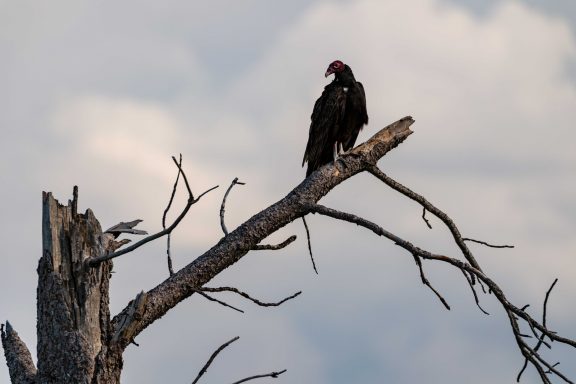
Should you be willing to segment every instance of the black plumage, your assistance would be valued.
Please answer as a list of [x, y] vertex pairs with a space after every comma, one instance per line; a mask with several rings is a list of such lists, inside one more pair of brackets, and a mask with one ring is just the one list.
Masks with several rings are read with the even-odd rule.
[[368, 121], [365, 92], [362, 84], [356, 81], [350, 67], [338, 60], [330, 64], [325, 74], [326, 77], [333, 73], [336, 77], [330, 84], [326, 85], [322, 94], [315, 103], [311, 118], [309, 137], [304, 156], [302, 165], [307, 162], [308, 166], [306, 174], [307, 177], [318, 168], [332, 161], [342, 151], [347, 151], [353, 148], [359, 132]]

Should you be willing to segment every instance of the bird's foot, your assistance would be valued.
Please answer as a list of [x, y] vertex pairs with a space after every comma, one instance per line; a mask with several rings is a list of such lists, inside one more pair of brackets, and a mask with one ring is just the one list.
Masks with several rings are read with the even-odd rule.
[[338, 143], [334, 143], [333, 152], [333, 161], [335, 165], [338, 158]]
[[340, 153], [339, 156], [341, 158], [349, 156], [355, 157], [359, 157], [360, 155], [360, 154], [353, 152], [353, 148], [352, 148]]

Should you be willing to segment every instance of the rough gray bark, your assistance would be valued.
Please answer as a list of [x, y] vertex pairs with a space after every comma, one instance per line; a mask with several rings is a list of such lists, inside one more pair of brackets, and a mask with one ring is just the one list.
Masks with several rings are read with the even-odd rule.
[[[96, 378], [103, 377], [119, 382], [120, 369], [109, 371], [111, 350], [109, 346], [110, 319], [109, 308], [109, 281], [112, 262], [107, 261], [94, 268], [88, 267], [86, 261], [114, 249], [113, 235], [103, 233], [100, 225], [90, 209], [83, 214], [76, 213], [77, 195], [65, 206], [58, 203], [51, 193], [43, 193], [43, 253], [38, 266], [37, 313], [38, 355], [38, 383], [90, 383], [101, 382]], [[118, 361], [114, 366], [121, 366], [121, 356], [113, 354], [112, 361]]]
[[318, 201], [332, 189], [347, 179], [373, 165], [389, 151], [394, 148], [413, 132], [409, 128], [414, 121], [411, 117], [406, 117], [381, 130], [369, 140], [353, 150], [351, 155], [345, 157], [334, 165], [330, 164], [320, 169], [305, 180], [281, 200], [255, 215], [219, 241], [216, 245], [185, 267], [151, 290], [138, 296], [138, 300], [142, 303], [138, 316], [133, 316], [135, 302], [132, 302], [112, 320], [113, 327], [120, 336], [117, 340], [123, 348], [144, 329], [180, 302], [188, 297], [222, 271], [235, 263], [251, 250], [255, 249], [260, 242], [279, 229], [310, 212], [309, 205]]
[[1, 338], [6, 360], [12, 362], [9, 366], [9, 372], [12, 383], [17, 384], [25, 384], [34, 383], [36, 378], [36, 369], [33, 362], [32, 357], [24, 342], [20, 338], [17, 332], [12, 327], [9, 322], [6, 322], [6, 326], [4, 330], [4, 325], [1, 326]]

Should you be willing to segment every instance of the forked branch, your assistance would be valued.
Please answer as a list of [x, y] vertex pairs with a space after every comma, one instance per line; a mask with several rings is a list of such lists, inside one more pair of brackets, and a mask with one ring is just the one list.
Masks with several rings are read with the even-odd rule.
[[184, 180], [188, 193], [189, 197], [186, 205], [180, 214], [169, 227], [162, 230], [139, 241], [130, 246], [115, 252], [103, 255], [90, 259], [88, 263], [90, 266], [94, 267], [100, 264], [101, 262], [115, 258], [133, 251], [148, 243], [172, 232], [178, 225], [186, 215], [191, 207], [193, 205], [199, 201], [204, 195], [219, 187], [215, 186], [205, 191], [196, 198], [193, 195], [186, 176], [180, 165], [174, 157], [172, 158]]
[[235, 382], [231, 384], [238, 384], [246, 382], [252, 380], [260, 378], [270, 377], [271, 378], [278, 378], [279, 376], [287, 371], [285, 368], [284, 370], [270, 373], [257, 375], [251, 376]]
[[[206, 373], [208, 369], [220, 352], [221, 352], [231, 344], [239, 339], [239, 336], [237, 336], [223, 344], [215, 351], [212, 354], [206, 363], [202, 368], [195, 379], [191, 384], [197, 384], [201, 377]], [[232, 384], [237, 384], [249, 381], [254, 379], [267, 377], [276, 378], [282, 373], [286, 372], [286, 368], [284, 370], [276, 372], [272, 372], [270, 373], [251, 376], [237, 381]]]
[[276, 302], [264, 302], [252, 297], [246, 293], [233, 287], [218, 287], [214, 288], [208, 287], [203, 287], [198, 291], [207, 292], [232, 292], [237, 294], [247, 299], [260, 306], [265, 307], [273, 307], [278, 306], [289, 300], [293, 299], [298, 296], [303, 292], [299, 291], [289, 296], [288, 296], [281, 300]]
[[367, 168], [368, 171], [387, 185], [397, 191], [409, 198], [421, 204], [424, 209], [430, 212], [440, 219], [449, 229], [456, 243], [469, 263], [475, 268], [481, 270], [479, 265], [471, 252], [465, 243], [458, 229], [450, 217], [431, 203], [421, 195], [411, 190], [388, 176], [375, 165], [374, 165]]
[[[169, 201], [164, 211], [162, 218], [162, 227], [164, 231], [166, 228], [166, 218], [175, 197], [181, 173], [182, 165], [182, 154], [179, 154], [179, 160], [177, 166], [178, 166], [178, 170], [177, 174]], [[172, 262], [171, 251], [171, 233], [167, 233], [167, 243], [166, 247], [167, 259], [168, 270], [170, 275], [174, 274]]]
[[[367, 164], [375, 164], [379, 159], [406, 139], [412, 132], [409, 127], [414, 123], [412, 117], [406, 117], [377, 132], [370, 140], [354, 149], [351, 155], [342, 157], [337, 165], [329, 164], [319, 169], [306, 179], [285, 197], [266, 209], [258, 213], [229, 233], [210, 249], [151, 290], [146, 293], [148, 298], [142, 312], [142, 316], [133, 320], [133, 337], [136, 335], [180, 302], [190, 296], [221, 272], [235, 263], [270, 235], [291, 222], [309, 213], [305, 207], [306, 203], [315, 203], [336, 186], [356, 174], [365, 170]], [[112, 319], [112, 326], [115, 330], [127, 317], [131, 310], [129, 305]], [[120, 347], [125, 348], [129, 342], [122, 341]]]
[[[520, 323], [526, 324], [543, 344], [545, 338], [575, 347], [576, 341], [562, 337], [534, 319], [523, 309], [514, 306], [495, 282], [484, 273], [466, 243], [469, 239], [463, 237], [452, 219], [423, 197], [387, 176], [376, 165], [377, 161], [408, 137], [412, 132], [409, 128], [414, 122], [409, 116], [381, 130], [370, 139], [339, 159], [335, 164], [327, 164], [314, 172], [284, 198], [251, 218], [229, 233], [223, 221], [226, 197], [234, 185], [238, 183], [236, 178], [225, 193], [221, 208], [221, 225], [225, 236], [209, 250], [151, 290], [146, 293], [147, 300], [143, 305], [140, 318], [132, 320], [130, 335], [136, 335], [180, 302], [194, 293], [202, 292], [196, 287], [202, 287], [218, 274], [235, 263], [252, 250], [258, 249], [261, 241], [289, 223], [310, 213], [317, 213], [359, 225], [387, 238], [408, 252], [416, 261], [422, 281], [448, 306], [438, 291], [434, 289], [424, 274], [422, 260], [429, 260], [450, 265], [464, 274], [472, 290], [476, 304], [480, 307], [477, 293], [474, 287], [476, 281], [494, 295], [508, 315], [514, 337], [523, 356], [535, 367], [544, 383], [550, 382], [546, 372], [553, 373], [567, 382], [572, 382], [556, 369], [556, 364], [551, 364], [524, 341], [527, 336], [520, 331]], [[335, 187], [356, 174], [368, 171], [383, 182], [421, 205], [424, 219], [427, 211], [439, 218], [447, 227], [466, 260], [433, 253], [418, 247], [376, 224], [359, 216], [339, 211], [317, 204], [319, 200]], [[112, 320], [112, 327], [117, 328], [130, 310], [130, 305]], [[275, 377], [282, 372], [269, 373], [268, 377]], [[122, 349], [127, 344], [121, 343]], [[255, 376], [244, 380], [263, 376]]]
[[[472, 290], [476, 303], [482, 312], [487, 313], [480, 306], [477, 294], [474, 288], [473, 278], [487, 285], [490, 292], [494, 293], [496, 297], [508, 315], [515, 339], [521, 352], [526, 359], [526, 363], [519, 375], [518, 380], [529, 361], [537, 370], [543, 383], [551, 383], [546, 373], [552, 373], [568, 383], [573, 383], [567, 377], [555, 368], [558, 364], [551, 364], [537, 352], [545, 337], [575, 347], [575, 341], [557, 336], [556, 332], [548, 330], [544, 321], [540, 324], [525, 312], [526, 307], [519, 309], [510, 302], [498, 285], [484, 274], [464, 241], [473, 241], [497, 248], [509, 248], [513, 246], [496, 246], [483, 242], [462, 237], [459, 230], [451, 218], [433, 205], [424, 198], [386, 175], [375, 166], [369, 166], [367, 170], [389, 186], [421, 204], [425, 213], [427, 209], [443, 221], [452, 234], [455, 241], [470, 264], [461, 262], [460, 260], [442, 255], [437, 255], [417, 247], [386, 230], [374, 223], [352, 214], [342, 212], [316, 204], [312, 204], [308, 206], [311, 212], [319, 213], [334, 218], [347, 221], [367, 228], [380, 236], [384, 236], [409, 252], [413, 255], [421, 271], [423, 283], [430, 287], [442, 301], [446, 305], [442, 297], [428, 282], [423, 275], [419, 258], [444, 262], [456, 267], [461, 270], [464, 274]], [[519, 319], [524, 320], [539, 340], [538, 344], [532, 349], [524, 340], [527, 336], [520, 332]], [[546, 303], [551, 289], [547, 292]], [[540, 331], [541, 335], [536, 335], [536, 330]]]
[[302, 292], [300, 291], [277, 302], [264, 302], [259, 300], [252, 297], [246, 293], [233, 287], [221, 287], [213, 288], [207, 287], [203, 287], [195, 290], [196, 292], [207, 299], [211, 301], [216, 302], [226, 307], [230, 308], [239, 312], [244, 313], [244, 311], [229, 304], [221, 300], [214, 298], [206, 293], [208, 292], [212, 293], [221, 292], [232, 292], [237, 294], [247, 299], [260, 306], [265, 307], [273, 307], [278, 306], [289, 300], [290, 300], [300, 295]]

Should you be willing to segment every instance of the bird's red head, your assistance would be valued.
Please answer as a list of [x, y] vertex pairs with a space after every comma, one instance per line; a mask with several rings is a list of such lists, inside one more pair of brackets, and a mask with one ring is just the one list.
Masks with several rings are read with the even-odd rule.
[[343, 62], [339, 60], [334, 60], [329, 66], [325, 73], [325, 77], [327, 77], [332, 74], [341, 72], [344, 70], [345, 66]]

